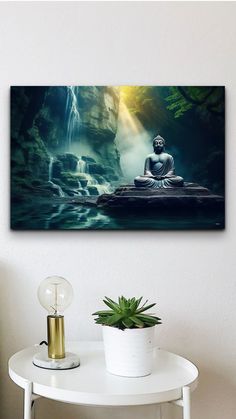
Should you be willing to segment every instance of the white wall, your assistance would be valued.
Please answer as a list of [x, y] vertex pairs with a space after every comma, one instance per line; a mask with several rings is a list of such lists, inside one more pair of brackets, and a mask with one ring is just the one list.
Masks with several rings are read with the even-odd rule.
[[[0, 280], [1, 340], [0, 387], [1, 401], [0, 414], [2, 419], [22, 419], [22, 391], [7, 378], [7, 359], [16, 351], [45, 337], [45, 313], [37, 302], [36, 291], [39, 283], [44, 277], [56, 273], [66, 277], [74, 287], [75, 299], [66, 316], [68, 340], [101, 338], [99, 327], [94, 325], [90, 314], [99, 307], [99, 301], [105, 294], [115, 297], [119, 294], [142, 295], [158, 302], [158, 311], [163, 319], [163, 325], [159, 328], [158, 339], [160, 346], [185, 356], [197, 364], [200, 370], [200, 384], [193, 396], [193, 419], [235, 419], [236, 364], [235, 351], [236, 345], [235, 306], [236, 184], [236, 63], [235, 58], [236, 20], [236, 4], [231, 2], [181, 3], [144, 2], [96, 3], [30, 3], [0, 3], [0, 169]], [[153, 85], [184, 84], [227, 85], [227, 230], [222, 232], [74, 232], [15, 232], [9, 230], [9, 85], [22, 85], [105, 84], [149, 84]], [[75, 417], [75, 408], [50, 401], [38, 401], [38, 418], [55, 419]], [[117, 410], [115, 418], [127, 417], [140, 419], [147, 413], [148, 418], [155, 417], [153, 408], [139, 408], [131, 411]], [[113, 412], [94, 409], [76, 408], [78, 417], [108, 419]], [[179, 407], [173, 411], [179, 417]]]

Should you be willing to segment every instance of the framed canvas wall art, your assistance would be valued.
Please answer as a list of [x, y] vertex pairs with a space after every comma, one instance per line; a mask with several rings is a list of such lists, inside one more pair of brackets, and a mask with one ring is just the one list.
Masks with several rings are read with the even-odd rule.
[[223, 229], [225, 224], [224, 207], [225, 175], [225, 92], [222, 86], [35, 86], [12, 86], [11, 91], [11, 228], [15, 230], [32, 230], [133, 229]]

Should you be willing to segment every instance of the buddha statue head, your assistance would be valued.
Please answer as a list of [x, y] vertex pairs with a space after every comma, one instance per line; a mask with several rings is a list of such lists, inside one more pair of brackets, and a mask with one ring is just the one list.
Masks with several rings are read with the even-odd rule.
[[165, 141], [164, 138], [159, 135], [157, 135], [153, 140], [153, 144], [154, 152], [157, 154], [159, 154], [163, 152], [164, 150], [165, 145]]

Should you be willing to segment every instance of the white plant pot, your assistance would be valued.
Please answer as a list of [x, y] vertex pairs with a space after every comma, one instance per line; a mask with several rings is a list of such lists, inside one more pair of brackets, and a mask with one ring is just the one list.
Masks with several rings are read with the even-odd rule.
[[151, 374], [152, 370], [153, 360], [154, 334], [155, 326], [139, 329], [129, 329], [121, 330], [117, 328], [108, 326], [103, 326], [103, 335], [105, 355], [106, 367], [107, 371], [116, 375], [130, 377], [142, 377]]

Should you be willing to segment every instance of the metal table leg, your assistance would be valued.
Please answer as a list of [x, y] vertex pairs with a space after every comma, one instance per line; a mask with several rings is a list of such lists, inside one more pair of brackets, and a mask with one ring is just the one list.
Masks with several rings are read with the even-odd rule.
[[39, 398], [40, 398], [40, 396], [33, 394], [33, 384], [30, 382], [26, 382], [24, 392], [24, 419], [32, 419], [32, 411], [33, 413], [33, 418], [35, 415], [34, 416], [35, 411], [35, 400]]
[[183, 400], [183, 419], [191, 419], [191, 410], [190, 393], [190, 388], [186, 386], [184, 386], [182, 392], [183, 390], [183, 396], [182, 394]]
[[24, 419], [31, 419], [31, 415], [32, 401], [32, 383], [30, 382], [26, 382], [26, 383], [24, 391]]
[[190, 387], [186, 386], [182, 388], [182, 398], [171, 402], [169, 403], [176, 405], [181, 406], [183, 410], [183, 419], [191, 419], [191, 411], [190, 394], [191, 394]]

